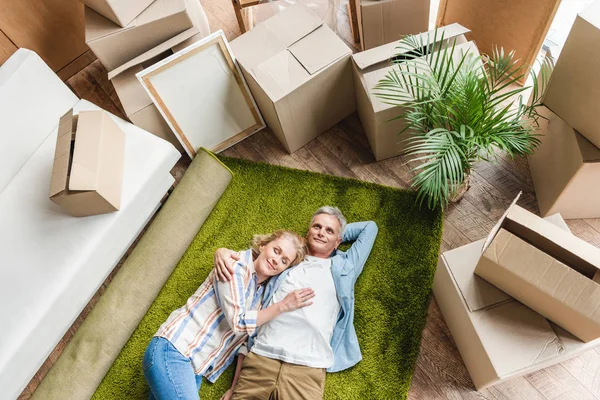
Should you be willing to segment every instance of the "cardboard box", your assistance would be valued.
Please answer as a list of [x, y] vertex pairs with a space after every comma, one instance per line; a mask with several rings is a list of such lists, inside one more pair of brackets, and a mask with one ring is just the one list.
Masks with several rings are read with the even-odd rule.
[[518, 67], [524, 66], [523, 77], [518, 83], [524, 85], [528, 75], [529, 66], [534, 64], [552, 23], [561, 0], [539, 0], [533, 1], [513, 0], [491, 1], [457, 0], [440, 0], [436, 22], [436, 26], [442, 26], [454, 23], [458, 23], [469, 28], [471, 32], [467, 36], [469, 40], [474, 40], [478, 45], [482, 53], [492, 55], [495, 47], [502, 47], [507, 51], [514, 50]]
[[408, 35], [417, 34], [428, 30], [430, 4], [430, 0], [350, 0], [356, 3], [358, 26], [361, 50], [367, 50], [381, 45], [400, 40], [401, 36]]
[[596, 146], [600, 147], [600, 85], [600, 46], [600, 0], [597, 0], [577, 16], [562, 50], [550, 79], [543, 102], [549, 108]]
[[83, 3], [105, 17], [122, 27], [124, 27], [128, 24], [146, 9], [154, 0], [86, 0], [82, 0]]
[[119, 210], [120, 204], [123, 175], [125, 147], [125, 135], [106, 111], [83, 111], [76, 115], [70, 109], [60, 120], [50, 190], [50, 199], [74, 216], [79, 217], [106, 213]]
[[[248, 30], [251, 30], [252, 28], [293, 5], [294, 3], [284, 0], [270, 0], [272, 1], [263, 2], [253, 6], [245, 7], [247, 23]], [[305, 0], [301, 2], [323, 20], [332, 30], [336, 31], [337, 23], [337, 11], [334, 2], [327, 0]]]
[[[402, 154], [404, 147], [401, 142], [404, 138], [397, 135], [405, 128], [406, 124], [403, 119], [392, 120], [403, 112], [400, 107], [384, 103], [381, 99], [375, 96], [373, 92], [374, 86], [394, 68], [389, 61], [397, 52], [397, 43], [391, 43], [353, 55], [353, 71], [357, 111], [375, 157], [377, 161]], [[445, 43], [438, 42], [438, 48], [456, 40], [455, 56], [460, 56], [462, 51], [470, 51], [478, 57], [479, 53], [474, 43], [466, 43], [465, 34], [470, 31], [458, 24], [453, 24], [439, 29], [438, 35], [444, 34]], [[430, 31], [420, 35], [425, 41], [428, 35], [433, 40], [434, 31]]]
[[184, 149], [136, 77], [137, 73], [159, 61], [166, 58], [176, 52], [179, 45], [191, 39], [200, 37], [197, 27], [193, 27], [168, 40], [108, 73], [108, 77], [111, 81], [129, 119], [136, 125], [149, 132], [170, 142], [183, 154]]
[[[600, 345], [600, 339], [587, 343], [582, 342], [561, 328], [484, 280], [473, 273], [480, 257], [484, 239], [444, 253], [440, 257], [433, 284], [433, 292], [459, 351], [476, 388], [480, 390], [561, 362]], [[559, 215], [553, 215], [547, 219], [568, 232], [568, 228]]]
[[542, 142], [533, 155], [528, 157], [529, 165], [541, 216], [559, 213], [566, 219], [579, 218], [600, 218], [600, 150], [568, 124], [546, 107], [541, 107], [537, 110], [545, 119], [539, 119], [539, 128], [536, 132]]
[[189, 5], [198, 1], [196, 0], [156, 0], [144, 11], [124, 28], [120, 27], [88, 7], [85, 11], [85, 29], [86, 43], [109, 72], [114, 69], [134, 58], [170, 39], [193, 26], [193, 21], [188, 12]]
[[475, 269], [476, 274], [552, 321], [587, 343], [600, 337], [600, 285], [591, 280], [600, 268], [600, 249], [570, 234], [513, 203], [491, 232], [483, 246], [482, 255]]
[[349, 60], [352, 52], [337, 35], [303, 4], [297, 3], [255, 27], [230, 43], [250, 89], [267, 124], [288, 151], [292, 153], [352, 113], [355, 109], [354, 91], [351, 67]]

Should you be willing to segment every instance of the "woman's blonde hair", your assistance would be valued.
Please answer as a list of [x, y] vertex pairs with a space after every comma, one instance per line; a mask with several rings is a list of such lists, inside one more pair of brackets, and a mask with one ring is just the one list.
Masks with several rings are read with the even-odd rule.
[[290, 262], [290, 266], [298, 265], [304, 259], [307, 253], [306, 240], [295, 232], [287, 230], [278, 230], [270, 234], [258, 235], [254, 235], [251, 244], [253, 251], [258, 255], [262, 246], [266, 245], [274, 240], [281, 238], [285, 238], [291, 241], [295, 248], [296, 256], [294, 260]]

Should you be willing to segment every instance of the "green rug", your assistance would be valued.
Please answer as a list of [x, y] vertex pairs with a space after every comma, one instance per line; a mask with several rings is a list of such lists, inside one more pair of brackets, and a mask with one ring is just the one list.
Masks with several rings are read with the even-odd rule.
[[[291, 229], [303, 234], [307, 229], [312, 213], [322, 205], [334, 205], [340, 208], [349, 221], [375, 220], [380, 230], [370, 257], [356, 285], [355, 325], [364, 360], [347, 371], [327, 375], [325, 399], [402, 399], [407, 397], [424, 327], [442, 232], [442, 213], [416, 209], [414, 193], [363, 182], [224, 157], [219, 157], [235, 174], [230, 185], [95, 393], [93, 399], [147, 399], [149, 391], [141, 369], [143, 353], [152, 336], [173, 310], [181, 306], [204, 280], [212, 267], [214, 250], [220, 246], [246, 250], [252, 234], [270, 232], [277, 229]], [[218, 399], [231, 384], [233, 364], [214, 385], [204, 381], [201, 390], [201, 400]]]

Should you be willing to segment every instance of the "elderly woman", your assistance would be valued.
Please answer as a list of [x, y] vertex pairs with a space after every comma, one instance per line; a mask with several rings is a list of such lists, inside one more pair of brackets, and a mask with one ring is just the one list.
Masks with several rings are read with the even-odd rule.
[[204, 282], [182, 307], [172, 312], [167, 321], [163, 323], [147, 347], [143, 360], [144, 375], [151, 389], [150, 399], [199, 399], [199, 390], [203, 376], [213, 383], [231, 363], [240, 347], [258, 326], [272, 320], [282, 313], [291, 311], [313, 304], [309, 301], [314, 295], [312, 289], [304, 288], [292, 292], [280, 303], [261, 309], [264, 284], [269, 278], [302, 261], [306, 253], [305, 240], [292, 231], [279, 230], [269, 235], [258, 235], [253, 238], [252, 248], [239, 253], [239, 259], [234, 265], [233, 278], [229, 281], [218, 281], [212, 271]]

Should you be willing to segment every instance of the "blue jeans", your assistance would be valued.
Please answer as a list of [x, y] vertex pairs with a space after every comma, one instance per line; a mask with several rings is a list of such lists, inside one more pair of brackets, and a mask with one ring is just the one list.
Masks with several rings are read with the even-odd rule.
[[194, 374], [194, 369], [189, 358], [184, 357], [169, 340], [159, 337], [153, 337], [146, 350], [143, 359], [143, 370], [145, 378], [151, 388], [150, 400], [186, 400], [191, 399], [198, 400], [200, 387], [202, 382], [202, 376]]

